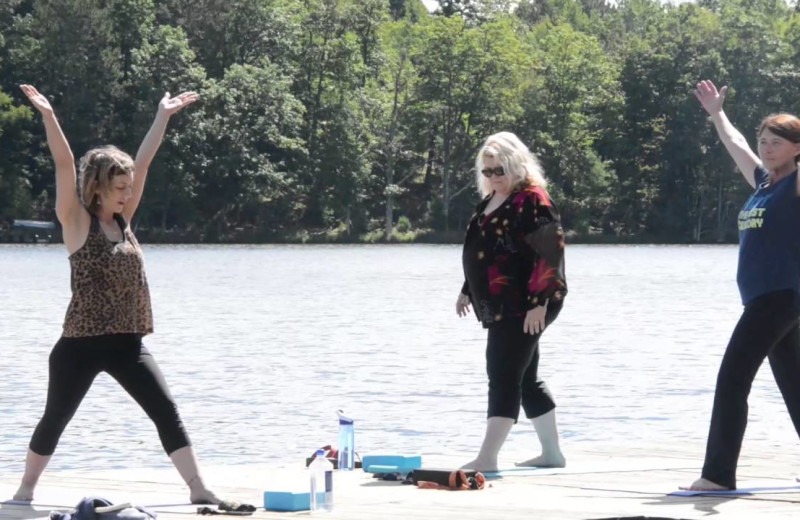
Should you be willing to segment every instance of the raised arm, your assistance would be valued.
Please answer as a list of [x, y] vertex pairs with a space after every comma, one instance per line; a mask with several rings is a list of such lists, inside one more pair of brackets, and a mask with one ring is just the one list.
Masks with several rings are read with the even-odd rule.
[[728, 119], [722, 107], [728, 86], [723, 86], [719, 91], [711, 80], [702, 80], [697, 86], [694, 93], [710, 117], [724, 146], [751, 187], [756, 187], [754, 175], [755, 168], [761, 165], [760, 159], [750, 148], [745, 138], [732, 124]]
[[66, 139], [55, 115], [52, 107], [46, 97], [40, 93], [31, 85], [24, 84], [19, 86], [31, 103], [42, 115], [45, 127], [48, 145], [54, 161], [56, 174], [56, 214], [63, 227], [71, 227], [75, 222], [76, 216], [82, 208], [76, 189], [76, 174], [74, 158]]
[[134, 161], [134, 178], [131, 197], [125, 206], [122, 214], [129, 223], [138, 207], [142, 197], [148, 171], [151, 163], [162, 142], [169, 119], [175, 113], [199, 99], [199, 95], [193, 92], [185, 92], [175, 97], [170, 97], [169, 93], [165, 94], [159, 104], [156, 116], [149, 130], [145, 136], [139, 148]]

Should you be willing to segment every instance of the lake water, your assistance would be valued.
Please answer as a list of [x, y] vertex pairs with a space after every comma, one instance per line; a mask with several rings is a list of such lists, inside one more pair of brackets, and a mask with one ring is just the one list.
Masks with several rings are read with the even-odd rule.
[[[337, 441], [336, 408], [344, 407], [355, 417], [357, 450], [363, 453], [462, 454], [469, 461], [480, 446], [484, 428], [487, 384], [484, 365], [485, 332], [473, 317], [458, 319], [453, 306], [462, 282], [459, 245], [367, 246], [192, 246], [145, 246], [157, 331], [145, 340], [165, 374], [202, 463], [213, 464], [260, 462], [288, 463], [301, 460], [319, 446]], [[556, 397], [564, 450], [586, 443], [688, 443], [704, 446], [719, 361], [741, 310], [735, 283], [736, 246], [572, 246], [567, 250], [568, 295], [564, 311], [542, 338], [540, 372]], [[58, 338], [69, 295], [69, 269], [64, 246], [0, 246], [0, 473], [21, 473], [26, 446], [45, 405], [48, 353]], [[53, 470], [168, 466], [153, 426], [141, 410], [110, 377], [101, 374], [63, 436], [50, 466]], [[752, 390], [750, 421], [745, 442], [765, 447], [797, 445], [797, 438], [766, 363]], [[519, 421], [503, 453], [533, 456], [539, 447], [529, 421]]]

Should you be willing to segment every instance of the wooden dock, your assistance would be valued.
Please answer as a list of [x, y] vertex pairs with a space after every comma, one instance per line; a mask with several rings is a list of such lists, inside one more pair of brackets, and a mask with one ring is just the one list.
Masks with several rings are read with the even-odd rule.
[[[769, 488], [750, 495], [677, 497], [668, 495], [699, 475], [702, 452], [679, 445], [668, 447], [645, 446], [570, 448], [567, 452], [569, 466], [561, 470], [540, 470], [536, 472], [509, 472], [501, 478], [489, 480], [486, 489], [478, 491], [452, 491], [421, 489], [400, 483], [376, 480], [361, 471], [335, 474], [335, 511], [327, 518], [359, 520], [404, 519], [522, 519], [585, 520], [642, 518], [659, 519], [699, 519], [711, 516], [724, 519], [757, 519], [800, 518], [800, 484], [795, 481], [797, 456], [774, 450], [749, 451], [746, 444], [740, 464], [739, 488]], [[160, 520], [185, 520], [189, 517], [199, 518], [195, 507], [187, 504], [188, 492], [173, 468], [83, 472], [46, 472], [40, 484], [33, 506], [8, 503], [16, 487], [19, 475], [0, 474], [0, 520], [30, 520], [47, 517], [52, 510], [70, 510], [84, 496], [104, 497], [116, 503], [130, 502], [147, 507], [157, 513]], [[302, 491], [307, 489], [307, 476], [301, 464], [296, 467], [275, 468], [260, 464], [203, 468], [206, 480], [220, 497], [260, 506], [252, 518], [256, 520], [284, 519], [309, 516], [308, 512], [280, 513], [263, 510], [263, 491]], [[455, 467], [459, 459], [452, 457], [423, 458], [426, 467]]]

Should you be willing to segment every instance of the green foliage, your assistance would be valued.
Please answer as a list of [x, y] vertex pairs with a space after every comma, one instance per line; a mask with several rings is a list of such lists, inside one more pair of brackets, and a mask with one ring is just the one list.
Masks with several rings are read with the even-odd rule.
[[3, 159], [0, 163], [0, 222], [14, 218], [29, 218], [33, 212], [33, 196], [29, 179], [30, 173], [20, 156], [20, 152], [30, 140], [24, 131], [25, 124], [32, 119], [32, 110], [27, 107], [15, 106], [11, 97], [0, 89], [0, 155]]
[[609, 162], [600, 157], [596, 145], [614, 120], [622, 102], [618, 81], [618, 66], [610, 61], [595, 38], [575, 30], [567, 23], [552, 24], [543, 21], [531, 35], [536, 61], [534, 68], [535, 73], [523, 97], [525, 113], [519, 124], [519, 134], [526, 137], [542, 160], [545, 170], [554, 185], [551, 190], [561, 202], [566, 227], [585, 234], [593, 228], [601, 228], [602, 218], [609, 209], [614, 178]]
[[420, 0], [0, 0], [0, 218], [25, 217], [52, 218], [53, 172], [40, 119], [26, 106], [17, 85], [30, 82], [51, 99], [76, 157], [97, 144], [112, 143], [133, 154], [147, 130], [163, 92], [198, 91], [202, 100], [174, 118], [152, 167], [137, 223], [144, 235], [157, 240], [405, 241], [459, 236], [477, 201], [472, 166], [480, 145], [487, 136], [506, 129], [517, 133], [539, 156], [569, 234], [591, 240], [728, 241], [736, 239], [735, 216], [748, 190], [690, 91], [701, 78], [730, 86], [725, 112], [749, 140], [762, 117], [776, 111], [800, 112], [800, 15], [782, 0], [706, 0], [675, 5], [657, 0], [464, 0], [442, 1], [437, 13], [428, 13]]
[[396, 229], [399, 233], [404, 233], [408, 232], [411, 228], [411, 223], [407, 216], [402, 216], [398, 218]]

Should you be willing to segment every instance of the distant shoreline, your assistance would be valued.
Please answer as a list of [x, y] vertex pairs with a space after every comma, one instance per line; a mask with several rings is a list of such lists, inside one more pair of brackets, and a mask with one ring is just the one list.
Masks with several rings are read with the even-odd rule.
[[[413, 234], [397, 234], [389, 241], [383, 240], [383, 234], [368, 234], [351, 237], [341, 236], [332, 236], [326, 233], [300, 233], [285, 235], [260, 236], [253, 233], [239, 233], [231, 234], [211, 240], [200, 234], [188, 232], [152, 233], [137, 230], [136, 235], [141, 244], [176, 245], [259, 245], [263, 244], [278, 245], [385, 245], [418, 244], [461, 245], [463, 236], [462, 232]], [[643, 237], [616, 237], [596, 235], [584, 236], [575, 236], [567, 238], [568, 245], [736, 245], [738, 242], [724, 241], [701, 241], [697, 242], [661, 240]], [[5, 236], [0, 232], [0, 244], [62, 244], [60, 232], [47, 239], [25, 238]]]

